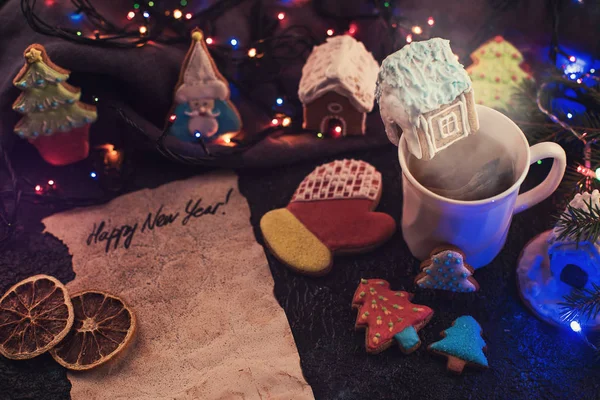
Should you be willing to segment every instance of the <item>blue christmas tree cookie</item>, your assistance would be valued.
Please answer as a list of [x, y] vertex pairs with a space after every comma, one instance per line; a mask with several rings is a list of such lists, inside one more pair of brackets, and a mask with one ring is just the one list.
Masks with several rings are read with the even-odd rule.
[[175, 93], [175, 103], [170, 119], [169, 133], [180, 140], [187, 142], [196, 142], [201, 141], [210, 143], [220, 136], [226, 133], [238, 133], [242, 127], [241, 118], [236, 108], [229, 99], [230, 92], [228, 83], [218, 70], [206, 46], [202, 30], [195, 29], [192, 34], [192, 43], [185, 59]]
[[450, 328], [442, 332], [443, 339], [428, 346], [428, 349], [434, 353], [447, 356], [448, 360], [447, 365], [448, 370], [457, 374], [461, 374], [466, 365], [484, 369], [488, 368], [488, 361], [483, 351], [486, 349], [486, 344], [481, 335], [482, 331], [480, 326], [474, 318], [470, 316], [461, 316], [455, 320]]
[[419, 288], [444, 290], [456, 292], [473, 292], [479, 290], [479, 285], [475, 279], [471, 276], [474, 271], [465, 261], [465, 256], [459, 248], [449, 246], [434, 249], [429, 260], [424, 261], [421, 265], [421, 272], [415, 279], [415, 283]]

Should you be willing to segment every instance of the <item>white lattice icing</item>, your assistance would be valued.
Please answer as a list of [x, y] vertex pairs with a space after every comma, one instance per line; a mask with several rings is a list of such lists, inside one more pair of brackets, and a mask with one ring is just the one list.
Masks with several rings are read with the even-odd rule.
[[381, 189], [381, 174], [371, 165], [363, 161], [357, 160], [348, 160], [338, 160], [319, 166], [304, 179], [299, 186], [293, 196], [291, 202], [323, 200], [346, 199], [358, 199], [362, 198], [372, 200], [376, 200]]
[[303, 104], [308, 104], [332, 90], [348, 98], [351, 103], [361, 112], [369, 112], [373, 109], [376, 83], [379, 66], [377, 62], [363, 44], [347, 34], [330, 38], [323, 44], [315, 47], [302, 70], [302, 76], [299, 86], [299, 98]]

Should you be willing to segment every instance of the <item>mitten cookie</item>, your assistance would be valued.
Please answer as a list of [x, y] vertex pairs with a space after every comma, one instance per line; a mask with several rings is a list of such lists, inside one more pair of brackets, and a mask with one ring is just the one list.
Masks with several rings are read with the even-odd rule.
[[367, 352], [373, 354], [379, 353], [390, 347], [395, 339], [403, 353], [408, 354], [416, 350], [421, 344], [417, 331], [427, 324], [433, 315], [433, 310], [428, 307], [411, 303], [413, 294], [403, 291], [393, 291], [389, 289], [389, 284], [386, 280], [374, 279], [361, 279], [361, 283], [355, 293], [352, 306], [358, 309], [357, 321], [355, 325], [356, 329], [366, 329], [365, 343]]
[[461, 316], [455, 320], [450, 328], [442, 332], [443, 339], [428, 346], [429, 350], [437, 354], [443, 355], [448, 357], [447, 369], [453, 373], [461, 374], [466, 365], [481, 368], [488, 368], [488, 361], [484, 353], [486, 349], [486, 344], [481, 335], [482, 331], [480, 326], [474, 318], [470, 316]]
[[465, 256], [459, 248], [449, 246], [435, 249], [431, 254], [430, 259], [426, 260], [421, 263], [421, 272], [415, 279], [415, 284], [421, 288], [445, 290], [456, 292], [473, 292], [478, 290], [479, 286], [476, 280], [471, 276], [474, 271], [471, 266], [464, 262]]
[[385, 213], [372, 212], [377, 206], [381, 195], [382, 185], [381, 174], [372, 166], [364, 161], [352, 160], [338, 160], [318, 167], [301, 182], [287, 207], [270, 211], [261, 218], [260, 225], [266, 245], [279, 260], [298, 272], [313, 275], [321, 275], [329, 271], [332, 265], [334, 254], [366, 252], [383, 243], [391, 237], [396, 229], [395, 220]]

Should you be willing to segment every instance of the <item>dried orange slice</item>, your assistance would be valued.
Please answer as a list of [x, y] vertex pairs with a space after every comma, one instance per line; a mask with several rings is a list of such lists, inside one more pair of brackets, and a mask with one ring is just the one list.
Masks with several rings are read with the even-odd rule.
[[19, 282], [8, 290], [0, 300], [0, 354], [10, 359], [20, 360], [33, 358], [47, 351], [61, 341], [69, 332], [74, 320], [74, 311], [66, 289], [58, 280], [50, 276], [42, 275], [36, 275]]
[[105, 363], [122, 351], [131, 341], [136, 329], [136, 322], [133, 312], [126, 306], [122, 300], [109, 294], [97, 291], [86, 291], [73, 295], [71, 299], [75, 315], [75, 320], [71, 330], [61, 343], [49, 351], [56, 361], [65, 367], [72, 370], [85, 370], [93, 368]]

